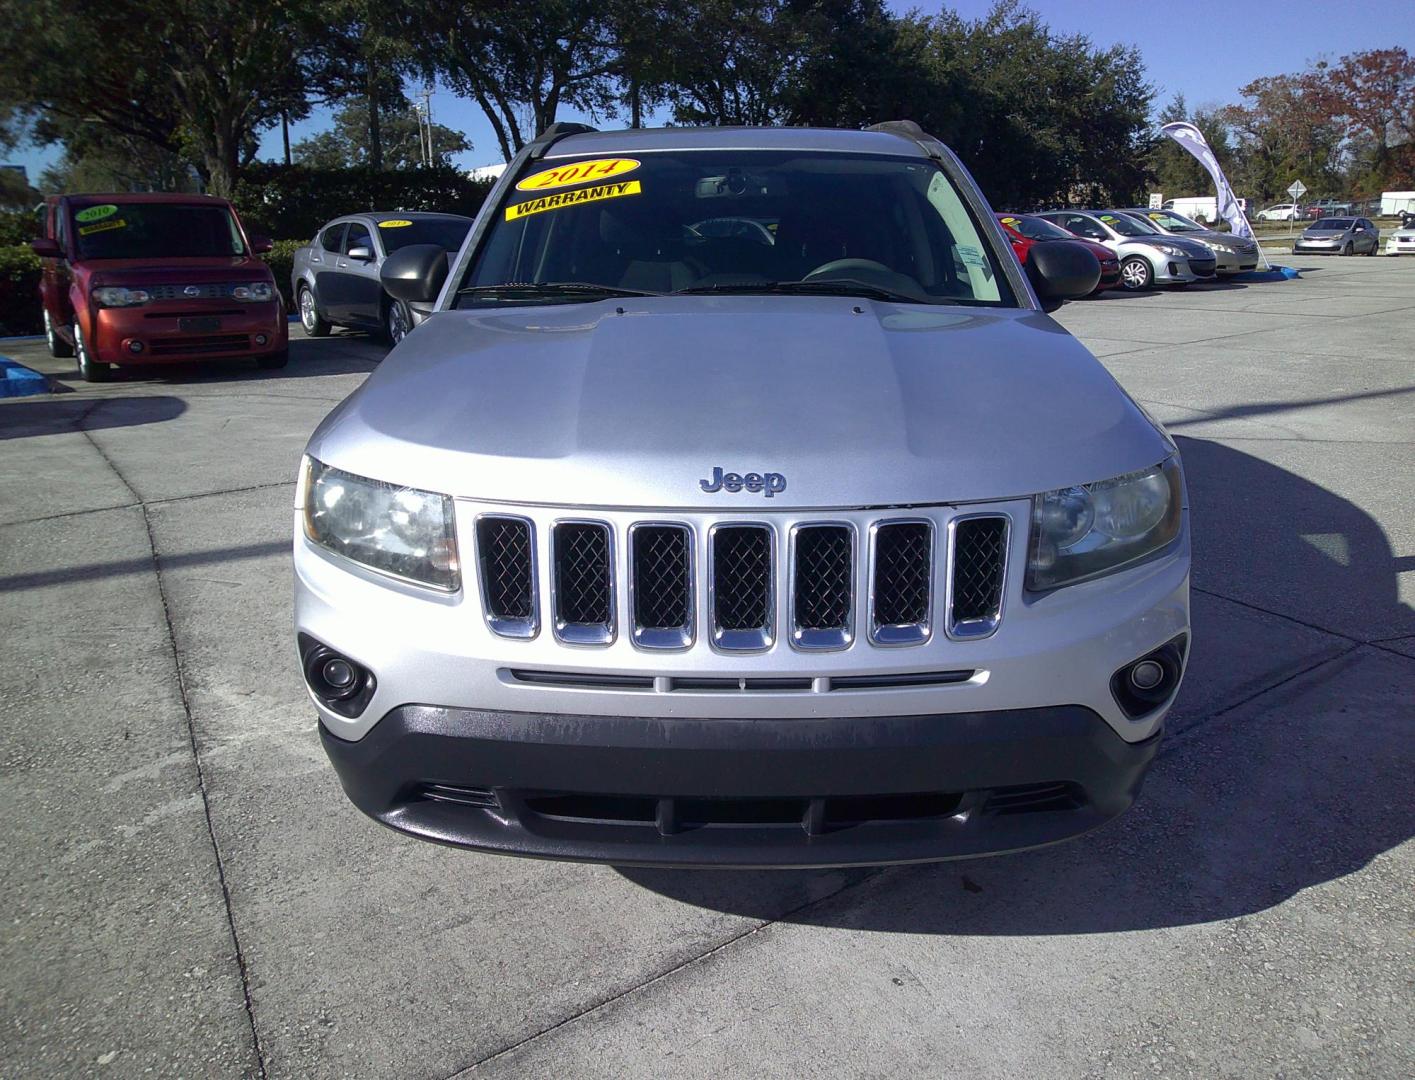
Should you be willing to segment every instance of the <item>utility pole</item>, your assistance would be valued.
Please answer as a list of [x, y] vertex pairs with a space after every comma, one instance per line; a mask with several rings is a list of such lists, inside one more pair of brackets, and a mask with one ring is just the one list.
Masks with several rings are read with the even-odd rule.
[[436, 162], [433, 141], [433, 122], [431, 108], [431, 98], [433, 94], [433, 85], [429, 82], [421, 92], [414, 96], [421, 100], [413, 106], [419, 122], [420, 157], [426, 166], [430, 167]]

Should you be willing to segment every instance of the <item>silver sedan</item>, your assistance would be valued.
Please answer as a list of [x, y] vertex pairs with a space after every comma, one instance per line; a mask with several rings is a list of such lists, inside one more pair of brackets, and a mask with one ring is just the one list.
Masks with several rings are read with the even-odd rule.
[[1305, 253], [1317, 253], [1351, 255], [1356, 254], [1375, 255], [1379, 248], [1379, 230], [1368, 219], [1359, 217], [1331, 217], [1320, 219], [1307, 228], [1296, 241], [1293, 248], [1294, 254]]

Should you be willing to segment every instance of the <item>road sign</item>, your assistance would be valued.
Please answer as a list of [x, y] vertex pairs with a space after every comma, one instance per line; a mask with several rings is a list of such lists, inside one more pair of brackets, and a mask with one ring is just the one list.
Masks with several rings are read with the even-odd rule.
[[1294, 201], [1300, 198], [1308, 189], [1302, 181], [1297, 180], [1286, 189], [1288, 193]]
[[1151, 193], [1149, 196], [1149, 209], [1157, 210], [1162, 208], [1163, 198], [1163, 193]]

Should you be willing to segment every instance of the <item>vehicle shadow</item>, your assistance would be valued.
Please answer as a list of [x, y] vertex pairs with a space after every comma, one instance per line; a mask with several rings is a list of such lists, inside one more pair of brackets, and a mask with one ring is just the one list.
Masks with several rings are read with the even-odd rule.
[[[745, 916], [813, 925], [912, 933], [988, 935], [1085, 934], [1206, 923], [1260, 912], [1314, 886], [1351, 874], [1415, 835], [1415, 739], [1411, 738], [1409, 703], [1415, 693], [1415, 662], [1332, 636], [1322, 678], [1273, 688], [1244, 708], [1241, 700], [1274, 681], [1271, 654], [1263, 670], [1241, 670], [1245, 658], [1264, 651], [1238, 635], [1255, 632], [1255, 623], [1222, 618], [1219, 600], [1195, 603], [1195, 656], [1161, 752], [1138, 803], [1127, 815], [1091, 835], [1053, 847], [1001, 857], [876, 870], [822, 871], [684, 871], [621, 867], [628, 880], [684, 903]], [[1411, 609], [1399, 601], [1392, 548], [1377, 522], [1344, 498], [1257, 458], [1203, 439], [1181, 439], [1194, 519], [1195, 585], [1220, 590], [1231, 575], [1292, 576], [1309, 591], [1314, 621], [1338, 593], [1391, 623], [1410, 625]], [[1273, 642], [1320, 635], [1294, 625], [1273, 632]], [[1319, 551], [1309, 540], [1313, 534], [1340, 538]], [[1235, 688], [1214, 699], [1213, 685]], [[1247, 538], [1241, 549], [1228, 544], [1232, 536]]]
[[[118, 383], [142, 383], [152, 385], [176, 385], [233, 382], [275, 382], [344, 374], [367, 374], [375, 369], [388, 351], [388, 347], [370, 335], [360, 332], [340, 332], [320, 339], [291, 338], [289, 363], [283, 369], [261, 370], [251, 360], [214, 358], [190, 363], [150, 365], [125, 365], [116, 369], [114, 381]], [[60, 377], [73, 380], [78, 377], [76, 370]]]
[[98, 400], [88, 399], [66, 399], [28, 400], [0, 405], [0, 441], [82, 430], [97, 430], [157, 423], [177, 418], [187, 410], [187, 404], [180, 398], [162, 395], [142, 397], [117, 397]]

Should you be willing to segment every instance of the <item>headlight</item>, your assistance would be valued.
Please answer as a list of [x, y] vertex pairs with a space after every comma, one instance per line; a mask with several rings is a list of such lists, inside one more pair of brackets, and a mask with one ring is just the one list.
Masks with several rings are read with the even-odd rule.
[[1182, 475], [1177, 457], [1172, 457], [1157, 466], [1104, 481], [1044, 493], [1034, 497], [1026, 585], [1030, 591], [1043, 591], [1112, 571], [1168, 545], [1179, 533], [1182, 505]]
[[306, 458], [302, 505], [305, 534], [314, 544], [378, 571], [447, 591], [454, 591], [461, 586], [451, 497], [363, 478], [330, 467], [312, 458]]
[[152, 298], [146, 290], [112, 286], [94, 288], [92, 296], [101, 305], [105, 307], [118, 307], [135, 306], [147, 303]]
[[1160, 251], [1172, 257], [1182, 257], [1187, 254], [1183, 249], [1167, 244], [1158, 244], [1157, 247]]
[[240, 284], [233, 287], [231, 293], [232, 298], [239, 301], [262, 302], [271, 300], [274, 294], [273, 286], [268, 282], [256, 282], [249, 284]]

